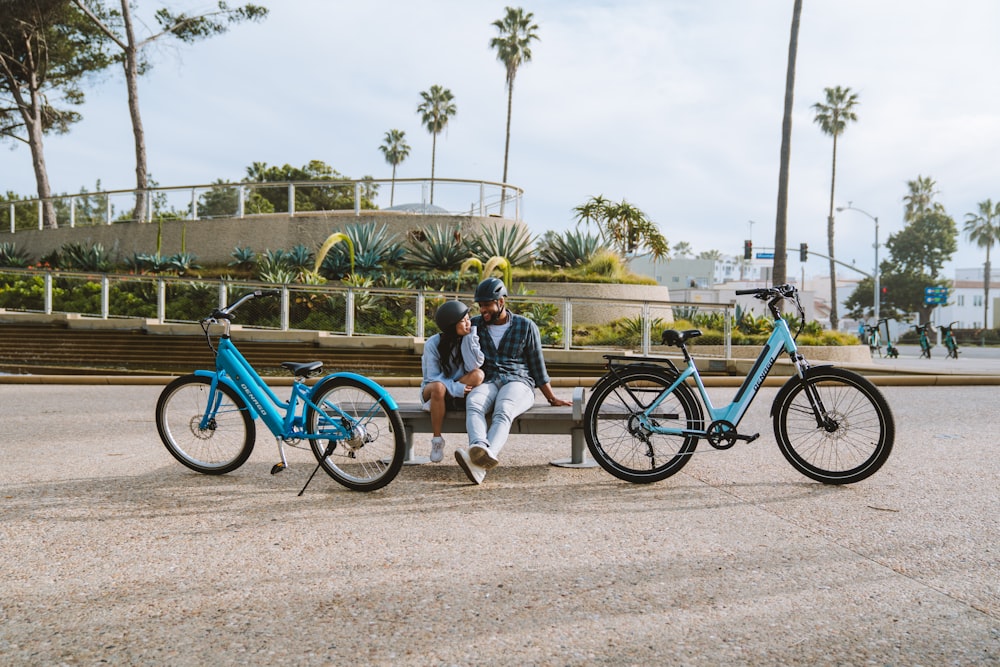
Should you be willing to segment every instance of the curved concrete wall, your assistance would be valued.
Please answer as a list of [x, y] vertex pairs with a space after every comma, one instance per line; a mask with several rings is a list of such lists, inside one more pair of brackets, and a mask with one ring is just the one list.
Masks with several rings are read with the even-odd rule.
[[[232, 259], [231, 254], [236, 247], [249, 247], [258, 253], [268, 250], [289, 250], [299, 243], [315, 251], [332, 233], [344, 231], [350, 225], [372, 222], [383, 225], [402, 242], [412, 242], [416, 234], [435, 225], [457, 226], [464, 236], [492, 224], [511, 226], [520, 223], [495, 217], [481, 217], [419, 214], [378, 210], [362, 211], [357, 215], [352, 211], [313, 213], [255, 215], [240, 219], [233, 218], [202, 220], [172, 220], [163, 222], [161, 255], [167, 256], [182, 252], [182, 236], [186, 252], [196, 255], [199, 264], [225, 265]], [[137, 253], [155, 254], [159, 223], [117, 223], [110, 225], [100, 225], [49, 230], [0, 231], [0, 242], [10, 242], [37, 258], [58, 250], [66, 243], [101, 243], [106, 250], [119, 252], [124, 259]]]
[[[603, 324], [621, 318], [635, 318], [642, 314], [642, 304], [638, 301], [647, 301], [654, 305], [670, 301], [669, 288], [658, 285], [571, 283], [548, 283], [526, 282], [522, 285], [537, 295], [556, 302], [561, 318], [563, 309], [561, 297], [573, 297], [573, 322], [593, 324]], [[654, 310], [652, 318], [659, 318], [666, 322], [673, 323], [673, 312], [668, 306]], [[587, 298], [605, 300], [591, 304], [582, 299]]]

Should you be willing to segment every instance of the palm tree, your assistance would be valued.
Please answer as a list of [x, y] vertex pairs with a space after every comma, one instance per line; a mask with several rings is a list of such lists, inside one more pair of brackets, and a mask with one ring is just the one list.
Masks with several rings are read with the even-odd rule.
[[978, 203], [979, 214], [967, 213], [964, 230], [970, 240], [986, 250], [986, 258], [984, 268], [984, 313], [983, 328], [989, 327], [988, 313], [990, 276], [991, 272], [990, 253], [991, 247], [1000, 240], [1000, 201], [995, 206], [990, 198]]
[[775, 232], [775, 256], [773, 268], [773, 279], [775, 284], [782, 284], [786, 282], [787, 268], [786, 252], [787, 238], [788, 184], [789, 180], [794, 88], [799, 27], [803, 0], [794, 0], [786, 73], [786, 78], [780, 159]]
[[393, 129], [385, 133], [384, 144], [379, 147], [388, 163], [392, 165], [392, 178], [390, 202], [390, 208], [394, 203], [394, 188], [397, 166], [403, 162], [408, 156], [410, 152], [410, 147], [405, 141], [405, 132], [397, 129]]
[[614, 248], [623, 257], [627, 257], [629, 253], [634, 253], [645, 244], [654, 260], [669, 255], [669, 245], [660, 232], [655, 222], [651, 221], [644, 212], [624, 199], [618, 203], [612, 202], [599, 195], [591, 198], [585, 203], [574, 208], [578, 223], [583, 222], [586, 226], [591, 222], [595, 223], [599, 230], [603, 241]]
[[[529, 12], [525, 13], [522, 8], [514, 8], [507, 6], [504, 18], [495, 21], [491, 24], [497, 28], [499, 35], [490, 40], [490, 48], [495, 49], [497, 53], [497, 59], [504, 64], [506, 71], [505, 82], [508, 94], [507, 104], [506, 133], [502, 182], [507, 183], [513, 86], [517, 71], [521, 64], [531, 62], [532, 54], [530, 46], [531, 42], [539, 39], [536, 33], [538, 25], [533, 23], [533, 13]], [[501, 207], [505, 198], [504, 190]]]
[[847, 87], [825, 88], [825, 102], [817, 103], [812, 107], [816, 112], [814, 120], [821, 128], [824, 133], [833, 137], [832, 170], [827, 234], [828, 240], [830, 283], [831, 290], [830, 315], [831, 328], [836, 329], [838, 325], [836, 286], [836, 274], [834, 244], [834, 206], [836, 167], [837, 139], [844, 131], [848, 122], [856, 121], [857, 117], [853, 109], [858, 103], [858, 96]]
[[904, 197], [905, 208], [904, 217], [905, 222], [912, 222], [926, 213], [937, 212], [943, 212], [943, 205], [932, 200], [938, 192], [936, 188], [936, 183], [931, 177], [918, 176], [916, 180], [908, 181], [909, 194]]
[[430, 203], [433, 204], [434, 198], [434, 179], [436, 156], [436, 137], [446, 126], [450, 118], [457, 113], [457, 108], [453, 101], [454, 97], [450, 90], [435, 84], [429, 90], [420, 92], [423, 102], [418, 106], [417, 113], [421, 114], [421, 121], [433, 137], [432, 146], [432, 158], [431, 181]]
[[673, 249], [672, 256], [675, 258], [681, 258], [693, 256], [693, 250], [689, 242], [685, 241], [676, 243]]

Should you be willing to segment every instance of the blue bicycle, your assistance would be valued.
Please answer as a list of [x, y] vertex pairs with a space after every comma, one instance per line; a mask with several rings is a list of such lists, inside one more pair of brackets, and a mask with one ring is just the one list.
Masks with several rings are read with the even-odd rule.
[[592, 457], [609, 473], [630, 483], [658, 482], [678, 472], [691, 458], [700, 438], [721, 451], [735, 445], [737, 441], [752, 442], [760, 435], [740, 433], [737, 427], [779, 356], [787, 352], [796, 371], [777, 393], [771, 408], [775, 438], [784, 456], [800, 473], [825, 484], [845, 484], [860, 481], [875, 473], [886, 461], [894, 443], [894, 420], [889, 406], [877, 388], [862, 376], [844, 369], [827, 366], [812, 367], [797, 350], [795, 340], [778, 307], [784, 299], [791, 299], [798, 309], [800, 323], [805, 321], [795, 288], [789, 285], [736, 291], [766, 301], [775, 325], [759, 356], [730, 404], [714, 407], [685, 342], [701, 335], [701, 330], [664, 330], [662, 343], [680, 348], [686, 365], [682, 371], [666, 358], [641, 358], [607, 355], [609, 372], [594, 385], [585, 410], [584, 433]]
[[[290, 399], [282, 401], [241, 354], [229, 336], [233, 313], [243, 304], [255, 298], [280, 295], [278, 291], [257, 291], [246, 294], [229, 307], [217, 309], [200, 323], [216, 360], [216, 370], [199, 370], [170, 382], [163, 390], [156, 405], [156, 427], [165, 446], [180, 463], [200, 473], [215, 475], [229, 473], [244, 464], [252, 453], [256, 434], [255, 419], [260, 418], [276, 438], [281, 460], [270, 469], [273, 475], [287, 468], [284, 445], [298, 447], [307, 441], [318, 462], [314, 475], [321, 466], [334, 480], [353, 490], [372, 491], [387, 485], [400, 471], [405, 454], [404, 430], [396, 402], [383, 387], [366, 377], [345, 371], [328, 375], [310, 387], [305, 379], [322, 371], [322, 361], [304, 363], [286, 362], [280, 364], [294, 375]], [[211, 326], [222, 325], [217, 346], [212, 346]]]

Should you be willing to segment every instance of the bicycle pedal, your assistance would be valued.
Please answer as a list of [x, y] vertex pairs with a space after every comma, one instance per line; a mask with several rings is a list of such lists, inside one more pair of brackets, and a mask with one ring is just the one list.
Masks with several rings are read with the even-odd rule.
[[283, 463], [279, 462], [273, 466], [270, 472], [273, 475], [277, 474], [285, 470], [287, 466]]
[[756, 433], [751, 435], [736, 435], [737, 439], [741, 440], [748, 443], [754, 441], [759, 438], [760, 434]]

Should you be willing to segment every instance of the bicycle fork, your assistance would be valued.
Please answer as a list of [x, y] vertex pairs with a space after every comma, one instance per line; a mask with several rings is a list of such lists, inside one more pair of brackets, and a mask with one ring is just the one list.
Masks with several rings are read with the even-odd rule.
[[829, 416], [818, 391], [815, 385], [807, 380], [806, 376], [810, 366], [804, 357], [797, 352], [791, 356], [792, 361], [796, 368], [797, 374], [800, 380], [804, 385], [804, 391], [811, 407], [816, 420], [817, 428], [825, 430], [829, 432], [835, 431], [838, 427], [837, 422]]

